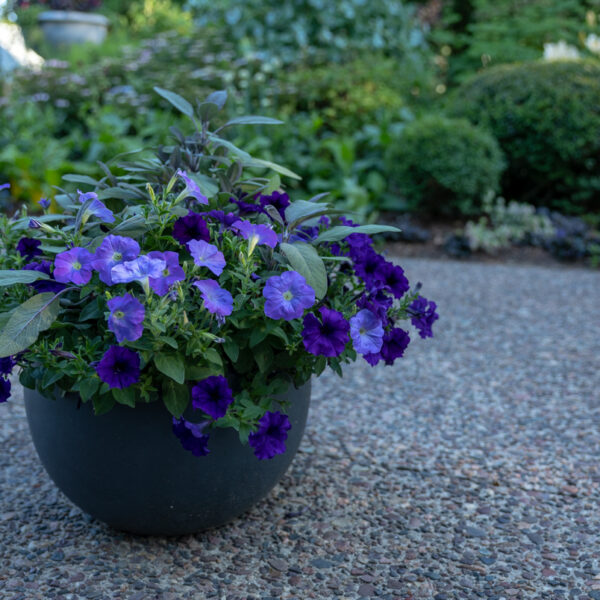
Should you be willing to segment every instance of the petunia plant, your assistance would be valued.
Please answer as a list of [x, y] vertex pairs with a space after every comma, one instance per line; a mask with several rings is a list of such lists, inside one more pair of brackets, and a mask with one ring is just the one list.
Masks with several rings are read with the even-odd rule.
[[53, 203], [42, 201], [43, 216], [31, 217], [25, 212], [0, 220], [0, 403], [10, 399], [10, 373], [18, 366], [22, 384], [47, 396], [70, 393], [78, 402], [91, 403], [96, 414], [104, 414], [118, 403], [133, 408], [139, 403], [162, 402], [171, 415], [173, 432], [186, 450], [199, 457], [210, 453], [210, 433], [219, 426], [237, 429], [242, 442], [250, 444], [259, 460], [282, 454], [290, 426], [285, 403], [275, 399], [291, 385], [300, 386], [329, 367], [341, 376], [343, 365], [361, 357], [371, 365], [392, 364], [403, 355], [410, 341], [409, 322], [423, 338], [432, 337], [432, 324], [437, 318], [436, 305], [411, 289], [402, 269], [376, 252], [370, 235], [394, 228], [374, 225], [358, 226], [321, 198], [290, 200], [280, 178], [297, 176], [284, 167], [254, 158], [225, 139], [222, 131], [247, 124], [278, 124], [265, 117], [240, 117], [211, 129], [227, 97], [218, 91], [194, 107], [182, 97], [157, 87], [157, 91], [188, 117], [193, 128], [189, 136], [173, 128], [174, 145], [159, 148], [152, 158], [118, 158], [102, 167], [106, 175], [99, 181], [75, 174], [64, 179], [91, 190], [57, 193]]

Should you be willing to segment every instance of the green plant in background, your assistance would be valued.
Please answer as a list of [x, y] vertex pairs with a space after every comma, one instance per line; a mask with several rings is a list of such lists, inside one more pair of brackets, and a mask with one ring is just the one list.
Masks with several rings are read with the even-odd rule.
[[538, 61], [519, 65], [508, 65], [494, 68], [478, 75], [461, 86], [452, 98], [450, 110], [454, 115], [468, 118], [472, 123], [489, 128], [498, 141], [507, 159], [507, 167], [502, 180], [502, 191], [505, 196], [558, 209], [566, 213], [577, 214], [600, 209], [600, 69], [600, 63], [588, 61], [545, 62]]
[[435, 216], [453, 216], [479, 213], [481, 200], [489, 190], [497, 191], [504, 164], [502, 154], [495, 139], [487, 132], [472, 125], [466, 119], [452, 119], [437, 115], [427, 115], [406, 125], [402, 133], [389, 146], [386, 156], [386, 170], [391, 191], [397, 193], [398, 199], [396, 206], [389, 204], [386, 208], [400, 211], [407, 210]]

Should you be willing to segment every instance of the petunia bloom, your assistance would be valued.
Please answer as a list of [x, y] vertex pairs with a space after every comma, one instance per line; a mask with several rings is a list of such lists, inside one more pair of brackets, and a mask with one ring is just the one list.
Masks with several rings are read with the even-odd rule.
[[10, 380], [4, 378], [0, 378], [0, 403], [4, 403], [10, 398], [11, 394], [11, 384]]
[[216, 275], [218, 276], [222, 273], [226, 263], [223, 253], [219, 251], [217, 247], [202, 240], [191, 240], [188, 244], [189, 251], [196, 265], [206, 267]]
[[230, 292], [220, 287], [217, 281], [211, 280], [198, 280], [192, 284], [199, 289], [204, 302], [204, 306], [208, 311], [221, 317], [227, 316], [231, 314], [233, 310], [233, 299]]
[[100, 379], [112, 388], [122, 389], [139, 382], [140, 374], [140, 358], [138, 354], [130, 349], [118, 346], [111, 346], [106, 352], [101, 360], [96, 366], [96, 371]]
[[260, 206], [264, 209], [269, 205], [274, 206], [279, 213], [281, 217], [285, 220], [285, 210], [290, 204], [290, 200], [288, 194], [283, 192], [275, 191], [268, 195], [260, 195], [259, 200]]
[[249, 445], [253, 448], [255, 454], [259, 460], [270, 459], [279, 454], [283, 454], [286, 449], [285, 442], [288, 436], [287, 432], [292, 428], [288, 416], [282, 413], [278, 412], [266, 412], [259, 421], [259, 427], [257, 431], [250, 434], [248, 438]]
[[351, 250], [350, 255], [354, 263], [354, 268], [356, 275], [362, 279], [369, 292], [379, 288], [383, 285], [384, 276], [385, 259], [374, 251], [370, 246], [357, 252]]
[[426, 300], [428, 299], [420, 296], [409, 305], [409, 311], [412, 315], [411, 322], [419, 332], [420, 337], [424, 339], [428, 337], [433, 337], [432, 327], [434, 322], [440, 317], [436, 312], [437, 306], [435, 302]]
[[190, 211], [187, 215], [176, 220], [173, 226], [172, 237], [184, 246], [191, 240], [199, 240], [210, 241], [210, 233], [207, 224], [200, 214]]
[[349, 320], [350, 326], [350, 335], [352, 339], [355, 350], [362, 354], [378, 353], [382, 347], [384, 332], [381, 320], [376, 317], [371, 311], [364, 309], [359, 311], [356, 315]]
[[26, 237], [22, 237], [19, 241], [16, 247], [17, 252], [26, 259], [30, 261], [37, 256], [42, 255], [42, 251], [40, 248], [41, 244], [41, 240]]
[[86, 213], [90, 216], [95, 216], [103, 222], [110, 223], [114, 222], [115, 218], [113, 212], [106, 207], [98, 198], [97, 194], [93, 192], [84, 193], [77, 189], [79, 196], [79, 201], [83, 204], [89, 201], [91, 201], [86, 210]]
[[301, 317], [306, 309], [312, 307], [315, 302], [315, 293], [313, 288], [308, 285], [304, 277], [295, 271], [287, 271], [278, 276], [273, 276], [268, 279], [263, 290], [263, 295], [266, 299], [264, 309], [265, 315], [272, 319], [283, 319], [287, 321]]
[[321, 317], [321, 322], [315, 315], [311, 314], [306, 315], [303, 321], [304, 328], [302, 332], [303, 343], [308, 352], [314, 355], [319, 356], [334, 357], [339, 355], [344, 351], [346, 343], [349, 341], [348, 333], [350, 326], [341, 313], [335, 310], [322, 307], [319, 310]]
[[110, 313], [108, 320], [108, 327], [115, 335], [118, 342], [129, 341], [134, 341], [140, 338], [143, 332], [143, 323], [145, 316], [145, 310], [143, 305], [134, 297], [127, 292], [125, 295], [112, 298], [107, 303]]
[[383, 285], [390, 290], [394, 297], [399, 299], [409, 290], [410, 286], [408, 280], [405, 276], [402, 268], [388, 261], [384, 261], [383, 265], [380, 269], [380, 273]]
[[250, 242], [249, 246], [253, 250], [256, 245], [265, 245], [272, 248], [276, 246], [278, 240], [277, 235], [273, 229], [267, 225], [259, 224], [254, 224], [244, 220], [238, 220], [230, 227], [235, 231], [239, 233], [242, 237]]
[[221, 375], [216, 376], [210, 376], [197, 383], [192, 389], [192, 404], [194, 408], [199, 409], [203, 411], [214, 419], [219, 419], [225, 415], [229, 406], [233, 401], [233, 395], [231, 390], [225, 377]]
[[28, 264], [23, 267], [24, 270], [32, 270], [44, 273], [50, 277], [50, 279], [42, 279], [28, 284], [39, 293], [50, 292], [56, 293], [63, 290], [66, 287], [64, 283], [60, 283], [56, 281], [51, 273], [51, 269], [52, 263], [49, 261], [43, 261], [39, 263], [33, 262]]
[[7, 376], [11, 374], [13, 369], [16, 364], [16, 362], [13, 356], [7, 356], [9, 357], [0, 358], [0, 375], [4, 375]]
[[186, 186], [185, 191], [187, 196], [190, 196], [194, 198], [201, 204], [208, 204], [208, 200], [206, 196], [202, 194], [201, 190], [197, 184], [192, 178], [188, 176], [186, 172], [178, 168], [176, 175], [180, 177], [184, 182]]
[[50, 207], [51, 201], [45, 198], [41, 198], [38, 202], [43, 209], [46, 209]]
[[54, 264], [54, 278], [61, 283], [66, 283], [71, 282], [77, 285], [85, 285], [90, 281], [92, 273], [92, 266], [93, 256], [86, 248], [75, 247], [70, 250], [60, 253], [56, 256]]
[[405, 331], [399, 328], [394, 328], [390, 331], [385, 333], [383, 339], [383, 343], [381, 349], [378, 353], [365, 354], [364, 358], [372, 367], [382, 359], [388, 367], [393, 364], [396, 359], [401, 357], [406, 349], [410, 342], [409, 334]]
[[131, 238], [113, 235], [107, 235], [95, 252], [92, 264], [93, 268], [98, 271], [100, 280], [108, 285], [112, 285], [111, 269], [115, 266], [136, 259], [140, 253], [140, 247], [137, 241]]
[[0, 184], [0, 191], [7, 189], [10, 189], [11, 185], [10, 183], [3, 183], [5, 184]]
[[171, 286], [178, 281], [185, 281], [185, 273], [179, 262], [179, 256], [176, 252], [170, 251], [163, 252], [153, 251], [147, 254], [152, 259], [164, 260], [166, 266], [161, 276], [157, 278], [149, 277], [149, 285], [159, 296], [163, 296], [167, 294]]
[[151, 278], [161, 278], [166, 267], [166, 260], [151, 258], [145, 254], [135, 259], [115, 266], [111, 270], [111, 278], [113, 283], [127, 283], [135, 281], [145, 284]]
[[179, 419], [173, 417], [173, 425], [172, 429], [174, 434], [180, 441], [183, 448], [198, 457], [208, 455], [210, 451], [208, 448], [209, 435], [203, 433], [203, 431], [208, 424], [208, 421], [197, 424], [187, 421], [183, 417]]

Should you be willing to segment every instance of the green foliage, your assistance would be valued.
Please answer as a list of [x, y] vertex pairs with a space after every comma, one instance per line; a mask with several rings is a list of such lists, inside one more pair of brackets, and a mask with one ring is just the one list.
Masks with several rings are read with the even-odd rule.
[[600, 210], [600, 102], [600, 64], [586, 61], [540, 62], [511, 65], [491, 69], [473, 78], [458, 89], [453, 99], [452, 113], [468, 118], [472, 123], [488, 127], [498, 141], [506, 157], [508, 165], [502, 180], [502, 195], [539, 205], [550, 206], [572, 214]]
[[397, 200], [386, 205], [389, 210], [410, 210], [438, 216], [453, 216], [478, 212], [483, 196], [490, 190], [497, 190], [504, 163], [498, 144], [486, 131], [477, 128], [464, 119], [452, 119], [435, 115], [429, 115], [408, 124], [402, 133], [391, 143], [386, 156], [386, 165], [391, 191], [399, 196]]

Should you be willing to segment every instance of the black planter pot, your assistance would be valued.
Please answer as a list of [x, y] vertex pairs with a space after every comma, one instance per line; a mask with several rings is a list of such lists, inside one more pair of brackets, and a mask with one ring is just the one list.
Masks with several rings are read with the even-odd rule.
[[244, 512], [267, 495], [287, 470], [299, 446], [306, 422], [310, 398], [310, 383], [299, 389], [291, 388], [285, 397], [291, 401], [288, 413], [292, 427], [288, 434], [286, 453], [261, 462], [255, 457], [251, 447], [242, 445], [236, 432], [230, 428], [211, 431], [208, 456], [196, 457], [184, 449], [172, 432], [171, 416], [160, 402], [139, 405], [133, 409], [119, 404], [106, 414], [96, 417], [89, 402], [77, 408], [77, 399], [72, 397], [47, 398], [32, 390], [25, 389], [25, 407], [34, 444], [45, 469], [62, 492], [85, 512], [117, 529], [139, 534], [156, 535], [175, 535], [188, 534], [221, 525]]

